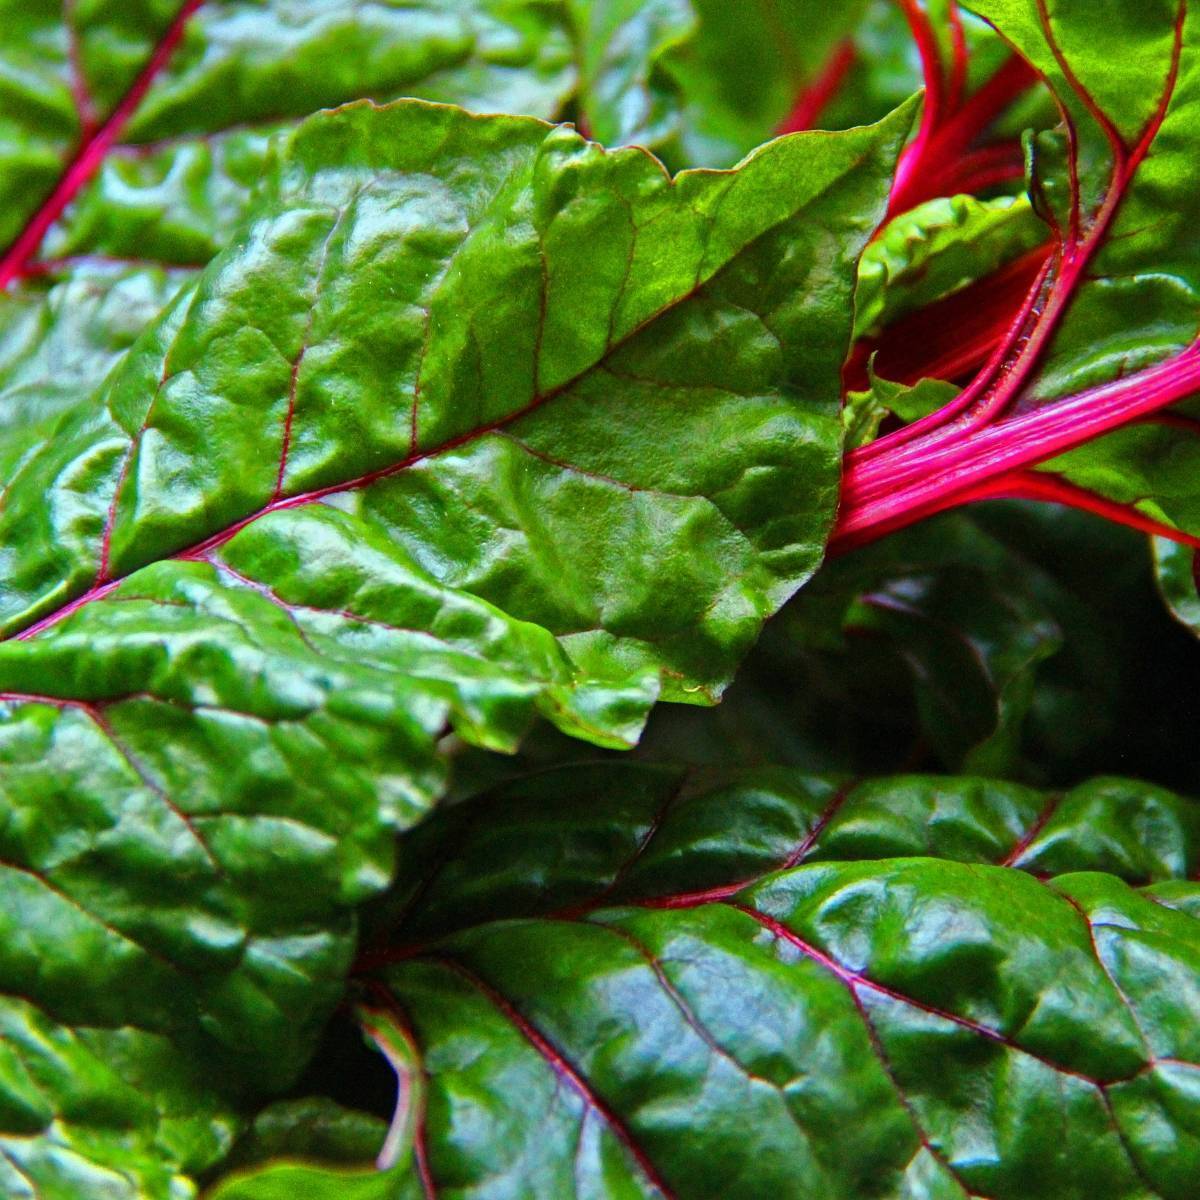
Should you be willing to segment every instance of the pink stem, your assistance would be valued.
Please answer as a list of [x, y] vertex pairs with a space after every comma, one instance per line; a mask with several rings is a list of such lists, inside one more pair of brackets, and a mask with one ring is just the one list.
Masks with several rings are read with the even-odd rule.
[[908, 482], [873, 488], [870, 497], [857, 495], [853, 479], [847, 478], [842, 513], [834, 535], [843, 549], [858, 545], [952, 506], [1001, 476], [1039, 464], [1189, 397], [1200, 389], [1200, 342], [1175, 357], [1136, 375], [1094, 388], [1052, 405], [1017, 416], [976, 432], [970, 439], [941, 447], [923, 456], [918, 472], [906, 471]]
[[856, 60], [856, 51], [852, 42], [847, 41], [842, 43], [834, 52], [819, 74], [798, 98], [792, 110], [775, 131], [780, 135], [814, 129], [822, 114], [840, 89]]

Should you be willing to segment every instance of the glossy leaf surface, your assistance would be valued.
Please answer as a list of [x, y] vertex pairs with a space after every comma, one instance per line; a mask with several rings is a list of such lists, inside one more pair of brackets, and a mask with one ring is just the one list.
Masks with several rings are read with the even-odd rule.
[[1191, 1186], [1189, 1091], [1198, 1056], [1190, 1018], [1200, 977], [1200, 937], [1190, 914], [1198, 830], [1195, 803], [1127, 781], [1101, 780], [1058, 797], [980, 780], [910, 778], [839, 787], [832, 781], [765, 772], [705, 782], [670, 771], [618, 766], [547, 774], [448, 813], [407, 840], [413, 869], [395, 903], [399, 926], [362, 961], [376, 981], [365, 1003], [367, 1027], [405, 1047], [398, 1128], [412, 1128], [413, 1165], [399, 1194], [529, 1195], [816, 1196], [1180, 1196]]
[[[221, 1154], [248, 1103], [293, 1081], [339, 994], [355, 941], [354, 908], [391, 879], [394, 835], [422, 815], [444, 787], [436, 740], [449, 728], [476, 745], [512, 750], [539, 710], [565, 731], [608, 745], [629, 744], [658, 692], [684, 700], [716, 696], [765, 617], [816, 569], [833, 512], [838, 465], [837, 375], [848, 339], [855, 256], [882, 212], [887, 177], [909, 115], [876, 129], [774, 142], [737, 172], [670, 177], [643, 151], [607, 153], [564, 128], [413, 102], [383, 109], [361, 104], [312, 119], [281, 155], [255, 220], [128, 350], [98, 390], [30, 448], [24, 430], [0, 519], [7, 640], [0, 646], [0, 777], [6, 878], [0, 979], [13, 1045], [9, 1162], [42, 1190], [125, 1174], [117, 1195], [168, 1195], [170, 1175], [198, 1171]], [[89, 1053], [137, 1083], [100, 1118], [73, 1097]], [[76, 1057], [29, 1108], [48, 1039]], [[171, 1071], [173, 1057], [211, 1065], [195, 1081]]]

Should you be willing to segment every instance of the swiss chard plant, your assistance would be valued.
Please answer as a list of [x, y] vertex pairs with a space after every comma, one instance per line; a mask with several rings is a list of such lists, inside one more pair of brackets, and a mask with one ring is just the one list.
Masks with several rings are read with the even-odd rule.
[[628, 1200], [1193, 1200], [1200, 1195], [1200, 809], [1195, 700], [1200, 654], [1200, 28], [1187, 0], [380, 0], [0, 0], [0, 1197], [16, 1200]]

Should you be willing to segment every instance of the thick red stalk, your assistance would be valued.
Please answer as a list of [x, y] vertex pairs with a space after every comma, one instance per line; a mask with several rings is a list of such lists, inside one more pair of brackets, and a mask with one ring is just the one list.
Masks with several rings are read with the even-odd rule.
[[1023, 148], [1013, 141], [984, 147], [963, 154], [942, 174], [934, 174], [931, 179], [928, 200], [945, 195], [976, 194], [1023, 178], [1025, 173], [1025, 161]]
[[974, 432], [973, 437], [926, 452], [904, 474], [905, 483], [889, 483], [872, 489], [870, 495], [856, 494], [853, 480], [848, 480], [834, 540], [839, 551], [861, 544], [977, 496], [983, 488], [1006, 475], [1038, 465], [1187, 398], [1200, 389], [1200, 347], [1200, 342], [1160, 365]]
[[1011, 319], [993, 354], [974, 381], [959, 397], [936, 412], [864, 447], [847, 456], [847, 479], [864, 482], [872, 477], [870, 465], [877, 460], [886, 460], [882, 470], [888, 471], [898, 462], [912, 454], [918, 455], [923, 451], [925, 435], [934, 436], [953, 422], [967, 416], [1020, 346], [1029, 324], [1037, 318], [1038, 302], [1050, 273], [1052, 262], [1048, 258], [1040, 264], [1032, 282], [1028, 285], [1024, 303], [1015, 318]]
[[[47, 232], [69, 204], [100, 168], [105, 158], [134, 114], [153, 82], [165, 67], [182, 37], [186, 22], [205, 0], [186, 0], [178, 12], [141, 72], [111, 114], [90, 136], [86, 136], [75, 156], [68, 164], [58, 183], [0, 260], [0, 291], [22, 275], [29, 261], [37, 252]], [[86, 130], [87, 114], [81, 111], [81, 122]]]
[[1004, 63], [978, 90], [974, 92], [938, 130], [936, 144], [939, 157], [947, 161], [966, 150], [974, 139], [1038, 82], [1038, 77], [1031, 67], [1016, 55], [1012, 55]]
[[914, 140], [905, 149], [900, 158], [893, 186], [888, 216], [894, 216], [909, 206], [905, 200], [925, 162], [930, 144], [943, 119], [945, 96], [945, 80], [941, 53], [931, 22], [917, 0], [897, 0], [908, 22], [921, 59], [925, 90], [923, 114], [920, 128]]
[[1085, 230], [1078, 214], [1064, 243], [1028, 295], [1024, 309], [994, 358], [961, 397], [932, 416], [848, 456], [841, 517], [835, 535], [840, 549], [859, 544], [968, 499], [1000, 477], [1035, 465], [1122, 426], [1153, 414], [1200, 389], [1197, 347], [1140, 374], [1014, 418], [1004, 419], [1021, 395], [1110, 230], [1124, 196], [1164, 122], [1177, 82], [1182, 52], [1185, 6], [1181, 4], [1176, 24], [1174, 55], [1156, 112], [1134, 146], [1125, 145], [1114, 126], [1077, 81], [1053, 39], [1048, 16], [1043, 9], [1043, 28], [1065, 75], [1108, 139], [1113, 155], [1112, 178], [1103, 202]]

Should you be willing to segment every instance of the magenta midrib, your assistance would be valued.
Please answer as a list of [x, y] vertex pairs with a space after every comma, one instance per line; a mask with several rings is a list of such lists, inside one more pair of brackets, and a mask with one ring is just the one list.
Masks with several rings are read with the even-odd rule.
[[[54, 189], [33, 215], [0, 260], [0, 292], [21, 275], [29, 261], [38, 251], [47, 232], [79, 192], [97, 172], [153, 83], [167, 65], [182, 37], [186, 22], [205, 0], [185, 0], [140, 73], [109, 116], [82, 144], [68, 164]], [[79, 112], [80, 126], [86, 130], [86, 114]]]
[[653, 1162], [615, 1111], [597, 1094], [583, 1075], [557, 1046], [504, 996], [495, 987], [455, 959], [441, 957], [436, 960], [486, 998], [512, 1025], [548, 1065], [556, 1077], [577, 1094], [586, 1106], [601, 1116], [608, 1128], [635, 1162], [646, 1180], [667, 1200], [674, 1200], [674, 1193], [667, 1185]]

